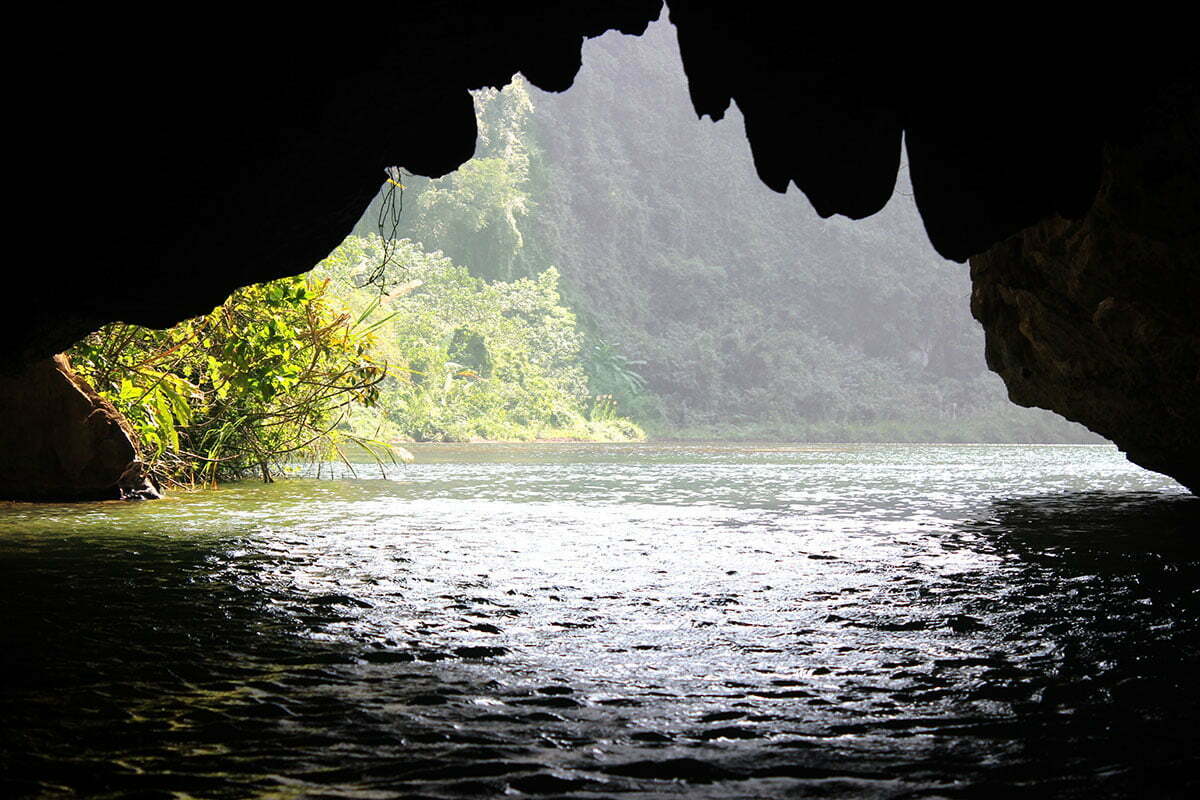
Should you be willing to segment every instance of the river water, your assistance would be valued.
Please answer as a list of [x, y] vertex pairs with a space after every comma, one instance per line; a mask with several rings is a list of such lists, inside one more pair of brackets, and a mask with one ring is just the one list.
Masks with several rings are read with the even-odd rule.
[[1170, 480], [1132, 467], [1110, 446], [837, 446], [471, 445], [414, 447], [419, 463], [386, 471], [358, 466], [357, 477], [241, 485], [148, 503], [0, 507], [0, 796], [354, 798], [506, 796], [575, 797], [1194, 797], [1200, 785], [1200, 503]]

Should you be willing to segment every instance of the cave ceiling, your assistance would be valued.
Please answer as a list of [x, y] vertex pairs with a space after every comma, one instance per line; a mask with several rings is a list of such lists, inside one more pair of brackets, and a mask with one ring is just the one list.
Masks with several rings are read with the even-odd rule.
[[11, 367], [55, 352], [112, 319], [161, 326], [209, 310], [237, 286], [307, 270], [341, 240], [378, 190], [385, 167], [396, 164], [430, 177], [448, 173], [473, 155], [476, 131], [469, 89], [505, 85], [517, 71], [546, 91], [568, 90], [579, 67], [582, 40], [613, 29], [636, 35], [664, 12], [676, 26], [696, 113], [719, 119], [733, 102], [742, 110], [758, 174], [775, 191], [797, 186], [822, 215], [868, 216], [887, 203], [905, 146], [918, 208], [937, 251], [959, 262], [1045, 217], [1084, 215], [1097, 190], [1101, 150], [1107, 141], [1135, 135], [1141, 106], [1154, 79], [1178, 66], [1161, 60], [1132, 69], [1124, 62], [1087, 65], [1086, 80], [1079, 79], [1087, 42], [963, 31], [956, 45], [914, 23], [898, 28], [877, 21], [864, 32], [861, 9], [796, 18], [776, 6], [673, 0], [665, 12], [658, 0], [591, 0], [556, 4], [521, 2], [403, 4], [386, 14], [261, 18], [196, 11], [180, 25], [151, 31], [98, 9], [51, 35], [56, 66], [67, 70], [47, 82], [19, 81], [15, 96], [32, 131], [28, 167], [40, 173], [29, 194], [24, 262], [10, 271], [15, 306], [5, 318], [3, 363]]

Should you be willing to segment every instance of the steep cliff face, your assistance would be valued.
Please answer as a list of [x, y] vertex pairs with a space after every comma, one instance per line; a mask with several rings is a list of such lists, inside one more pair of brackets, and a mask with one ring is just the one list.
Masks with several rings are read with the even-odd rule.
[[1128, 140], [1107, 146], [1100, 192], [1088, 213], [1077, 221], [1050, 218], [971, 258], [972, 312], [985, 327], [988, 365], [1002, 376], [1015, 403], [1051, 409], [1082, 423], [1117, 443], [1136, 464], [1171, 475], [1195, 492], [1200, 492], [1200, 117], [1194, 97], [1187, 87], [1172, 87], [1147, 107], [1140, 131]]
[[74, 374], [63, 355], [37, 361], [18, 373], [0, 378], [0, 500], [35, 501], [59, 501], [154, 498], [159, 494], [145, 476], [132, 433], [116, 410]]

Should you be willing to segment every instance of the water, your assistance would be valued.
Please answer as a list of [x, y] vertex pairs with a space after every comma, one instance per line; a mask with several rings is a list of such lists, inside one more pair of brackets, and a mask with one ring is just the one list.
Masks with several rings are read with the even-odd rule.
[[362, 798], [528, 795], [543, 797], [1192, 797], [1197, 789], [1200, 640], [1200, 502], [1163, 477], [1136, 469], [1109, 447], [472, 445], [419, 447], [418, 464], [340, 481], [299, 479], [270, 486], [249, 484], [152, 503], [0, 507], [0, 796]]

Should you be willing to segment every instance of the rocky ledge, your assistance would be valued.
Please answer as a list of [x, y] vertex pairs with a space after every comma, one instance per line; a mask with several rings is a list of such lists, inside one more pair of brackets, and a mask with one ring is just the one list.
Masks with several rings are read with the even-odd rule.
[[138, 453], [135, 436], [118, 412], [72, 371], [64, 355], [36, 361], [19, 372], [0, 377], [0, 500], [54, 502], [65, 501], [157, 498], [159, 493], [147, 477]]

